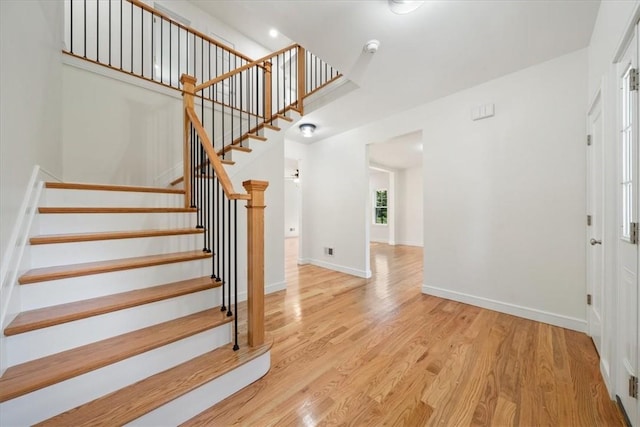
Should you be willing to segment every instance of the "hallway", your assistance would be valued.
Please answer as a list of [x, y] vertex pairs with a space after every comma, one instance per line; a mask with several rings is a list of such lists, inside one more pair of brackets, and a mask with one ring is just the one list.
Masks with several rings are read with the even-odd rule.
[[287, 290], [266, 296], [266, 327], [269, 339], [274, 339], [271, 370], [265, 377], [190, 421], [186, 425], [334, 425], [338, 424], [359, 425], [541, 425], [622, 426], [623, 422], [613, 402], [609, 400], [598, 369], [598, 358], [590, 339], [583, 334], [455, 302], [421, 294], [422, 272], [422, 248], [373, 244], [371, 250], [372, 279], [367, 280], [308, 265], [297, 266], [297, 239], [286, 239]]

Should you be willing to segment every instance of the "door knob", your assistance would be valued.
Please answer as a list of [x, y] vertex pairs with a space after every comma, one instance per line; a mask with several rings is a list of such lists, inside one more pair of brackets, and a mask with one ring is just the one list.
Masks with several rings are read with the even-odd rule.
[[597, 240], [593, 238], [590, 239], [590, 244], [593, 245], [602, 244], [602, 241], [601, 240]]

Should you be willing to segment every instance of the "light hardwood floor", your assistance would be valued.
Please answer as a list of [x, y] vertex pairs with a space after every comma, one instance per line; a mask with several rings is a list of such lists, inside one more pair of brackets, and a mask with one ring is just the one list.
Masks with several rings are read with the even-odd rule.
[[266, 328], [270, 339], [274, 340], [271, 370], [265, 377], [186, 423], [190, 426], [347, 425], [361, 426], [394, 425], [421, 426], [513, 425], [526, 426], [622, 426], [623, 422], [615, 405], [608, 397], [598, 369], [598, 358], [590, 339], [584, 334], [422, 294], [422, 249], [413, 247], [373, 244], [371, 248], [373, 279], [366, 280], [312, 266], [296, 266], [296, 239], [287, 239], [287, 290], [266, 296]]

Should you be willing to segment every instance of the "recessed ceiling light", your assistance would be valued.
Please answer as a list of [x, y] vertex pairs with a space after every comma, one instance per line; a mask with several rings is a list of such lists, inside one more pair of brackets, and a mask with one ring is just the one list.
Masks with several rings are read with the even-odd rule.
[[314, 132], [315, 132], [316, 127], [314, 124], [308, 123], [304, 123], [306, 124], [302, 124], [298, 127], [303, 137], [307, 138], [311, 138], [312, 137]]
[[422, 5], [425, 1], [413, 0], [388, 0], [389, 6], [392, 12], [399, 14], [407, 14], [414, 11]]
[[279, 34], [277, 30], [273, 28], [269, 30], [269, 34], [272, 38], [276, 38], [278, 35]]

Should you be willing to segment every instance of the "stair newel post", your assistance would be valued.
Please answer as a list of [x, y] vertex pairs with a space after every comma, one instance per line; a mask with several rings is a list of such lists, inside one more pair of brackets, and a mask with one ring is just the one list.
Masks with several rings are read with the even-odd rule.
[[302, 46], [298, 46], [297, 59], [297, 108], [300, 115], [304, 115], [303, 99], [306, 94], [306, 51]]
[[264, 63], [264, 76], [265, 80], [264, 85], [264, 118], [265, 122], [271, 122], [272, 116], [272, 63], [268, 61]]
[[187, 109], [194, 109], [194, 99], [196, 78], [183, 73], [180, 80], [183, 86], [184, 133], [183, 156], [184, 190], [185, 188], [185, 207], [188, 208], [193, 206], [195, 201], [190, 199], [192, 198], [191, 190], [191, 169], [190, 136], [190, 121], [187, 114]]
[[248, 281], [247, 285], [248, 339], [249, 346], [258, 346], [264, 343], [264, 217], [265, 202], [264, 193], [269, 184], [267, 181], [250, 180], [243, 182], [243, 186], [251, 198], [247, 203], [247, 245], [248, 249], [247, 272]]

